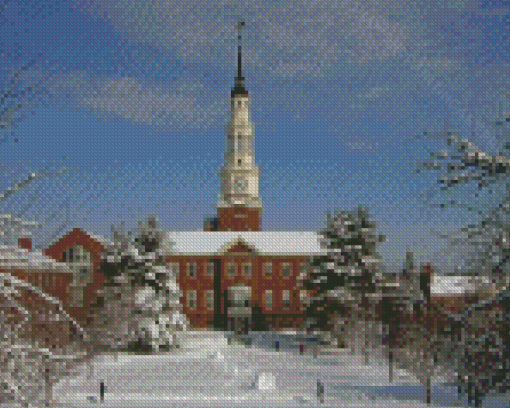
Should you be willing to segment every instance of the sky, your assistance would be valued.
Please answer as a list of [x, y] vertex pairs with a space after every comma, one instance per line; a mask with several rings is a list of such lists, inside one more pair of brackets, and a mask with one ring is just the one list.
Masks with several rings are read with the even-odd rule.
[[[18, 97], [1, 100], [0, 112], [13, 118], [0, 129], [0, 192], [34, 172], [47, 174], [0, 202], [0, 211], [40, 223], [33, 240], [42, 249], [75, 226], [97, 234], [109, 235], [111, 226], [124, 222], [128, 229], [153, 212], [168, 230], [201, 230], [204, 217], [214, 215], [219, 191], [219, 170], [222, 163], [231, 89], [236, 75], [237, 21], [243, 20], [243, 65], [246, 86], [252, 98], [252, 120], [255, 131], [255, 160], [259, 167], [263, 230], [321, 230], [328, 212], [366, 205], [380, 232], [387, 237], [380, 251], [388, 270], [402, 269], [406, 250], [413, 251], [417, 262], [432, 262], [440, 270], [449, 271], [459, 263], [438, 235], [477, 221], [477, 215], [461, 207], [436, 207], [457, 197], [484, 211], [497, 203], [503, 188], [474, 198], [474, 187], [461, 187], [447, 194], [440, 191], [437, 180], [445, 174], [415, 171], [436, 151], [446, 149], [446, 129], [495, 154], [509, 135], [509, 124], [493, 125], [510, 110], [510, 4], [508, 0], [380, 1], [322, 0], [271, 1], [141, 0], [0, 0], [0, 89]], [[10, 116], [16, 100], [21, 101], [23, 108]], [[65, 167], [66, 174], [54, 175]]]

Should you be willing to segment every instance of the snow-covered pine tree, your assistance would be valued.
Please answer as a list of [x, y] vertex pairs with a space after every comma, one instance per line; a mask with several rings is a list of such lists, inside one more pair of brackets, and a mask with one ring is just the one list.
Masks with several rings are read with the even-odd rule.
[[302, 273], [300, 280], [302, 288], [309, 293], [308, 305], [305, 310], [305, 319], [311, 326], [321, 330], [334, 330], [334, 324], [331, 318], [334, 314], [338, 317], [354, 311], [360, 311], [360, 307], [368, 307], [365, 296], [366, 293], [375, 293], [381, 280], [381, 275], [379, 267], [380, 259], [376, 252], [376, 244], [383, 241], [384, 236], [375, 234], [375, 223], [369, 219], [368, 210], [359, 206], [357, 212], [340, 211], [333, 215], [327, 214], [327, 227], [320, 232], [320, 241], [324, 253], [311, 259], [308, 271]]
[[169, 254], [170, 248], [163, 232], [157, 228], [156, 218], [151, 216], [146, 223], [139, 223], [139, 231], [126, 233], [122, 227], [113, 229], [113, 242], [104, 254], [101, 269], [106, 278], [106, 284], [102, 296], [103, 307], [99, 306], [95, 308], [93, 317], [96, 339], [109, 348], [139, 347], [152, 350], [163, 349], [177, 345], [176, 332], [186, 329], [187, 322], [182, 312], [182, 307], [179, 300], [181, 295], [176, 279], [165, 263], [165, 256]]

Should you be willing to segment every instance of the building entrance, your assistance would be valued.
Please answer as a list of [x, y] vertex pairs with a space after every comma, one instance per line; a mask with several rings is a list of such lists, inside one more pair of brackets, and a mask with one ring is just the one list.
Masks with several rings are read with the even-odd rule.
[[235, 332], [237, 334], [246, 334], [253, 329], [252, 308], [252, 303], [251, 299], [252, 295], [251, 287], [245, 285], [241, 283], [242, 284], [237, 284], [229, 288], [228, 293], [227, 330]]

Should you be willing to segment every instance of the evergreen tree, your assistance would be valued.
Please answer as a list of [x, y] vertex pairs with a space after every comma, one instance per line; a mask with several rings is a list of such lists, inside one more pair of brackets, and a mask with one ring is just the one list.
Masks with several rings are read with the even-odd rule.
[[376, 244], [385, 238], [374, 233], [375, 223], [370, 220], [366, 209], [359, 206], [357, 212], [338, 211], [334, 216], [328, 214], [326, 228], [320, 232], [320, 242], [324, 253], [311, 259], [308, 271], [300, 276], [301, 285], [304, 290], [308, 291], [309, 297], [305, 313], [305, 318], [315, 329], [330, 330], [334, 327], [331, 317], [335, 311], [342, 314], [360, 305], [366, 293], [375, 293], [381, 280], [381, 275], [379, 267], [380, 260], [376, 252]]
[[181, 293], [176, 282], [177, 277], [170, 272], [165, 261], [165, 256], [170, 253], [170, 248], [165, 245], [165, 237], [162, 231], [158, 229], [156, 219], [152, 217], [145, 223], [140, 223], [137, 233], [125, 233], [123, 227], [113, 229], [113, 243], [108, 246], [101, 265], [101, 271], [105, 274], [106, 284], [102, 294], [102, 306], [98, 304], [93, 313], [96, 338], [104, 347], [124, 348], [136, 345], [148, 349], [166, 348], [176, 344], [175, 332], [185, 329], [187, 325], [180, 302]]

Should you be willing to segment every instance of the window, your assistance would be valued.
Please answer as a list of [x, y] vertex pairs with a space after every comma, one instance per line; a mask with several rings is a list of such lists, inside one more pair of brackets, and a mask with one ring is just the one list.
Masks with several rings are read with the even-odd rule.
[[195, 263], [188, 263], [188, 275], [191, 277], [196, 277], [197, 275], [197, 264]]
[[289, 308], [290, 306], [290, 292], [289, 290], [286, 290], [282, 291], [282, 306], [285, 308]]
[[251, 263], [247, 263], [243, 265], [243, 268], [244, 276], [251, 276], [252, 274], [252, 267]]
[[241, 159], [238, 159], [238, 165], [241, 165], [242, 162]]
[[302, 305], [306, 305], [308, 300], [308, 292], [305, 290], [301, 290], [300, 293], [300, 304]]
[[239, 152], [242, 148], [242, 137], [240, 133], [238, 134], [237, 143], [237, 149]]
[[187, 293], [187, 307], [191, 309], [195, 309], [197, 306], [197, 294], [196, 290], [188, 290]]
[[282, 267], [282, 276], [285, 277], [289, 277], [291, 273], [291, 267], [290, 263], [284, 263]]
[[214, 291], [212, 290], [208, 290], [205, 292], [206, 300], [206, 305], [207, 309], [212, 310], [214, 309]]
[[308, 265], [308, 263], [300, 263], [299, 270], [301, 276], [307, 276], [309, 268]]
[[241, 101], [238, 101], [238, 108], [242, 107], [241, 106]]
[[264, 294], [264, 304], [266, 309], [269, 309], [273, 307], [273, 295], [272, 290], [266, 290]]
[[227, 276], [231, 277], [235, 276], [235, 263], [228, 263], [227, 266]]
[[80, 245], [76, 245], [68, 248], [63, 254], [62, 258], [64, 262], [68, 263], [71, 269], [79, 270], [81, 268], [85, 266], [91, 266], [91, 257], [90, 252]]
[[265, 263], [264, 266], [264, 272], [265, 276], [271, 276], [272, 274], [272, 264], [270, 263]]
[[169, 269], [171, 274], [173, 274], [173, 276], [178, 276], [179, 272], [179, 263], [175, 262], [171, 263], [169, 263]]
[[206, 268], [207, 272], [207, 276], [212, 277], [214, 277], [214, 263], [212, 262], [207, 262], [207, 266]]
[[83, 288], [81, 287], [71, 287], [72, 298], [72, 302], [73, 306], [78, 307], [82, 307], [83, 305]]

